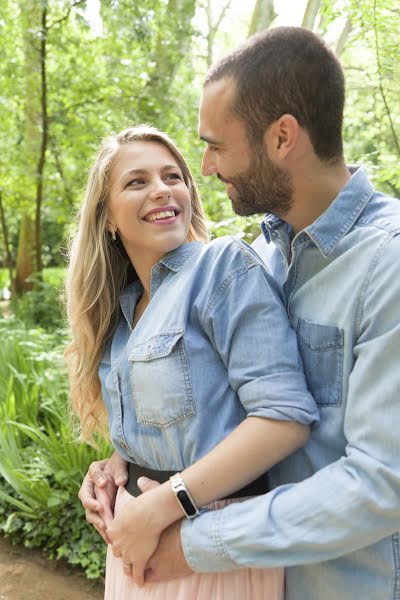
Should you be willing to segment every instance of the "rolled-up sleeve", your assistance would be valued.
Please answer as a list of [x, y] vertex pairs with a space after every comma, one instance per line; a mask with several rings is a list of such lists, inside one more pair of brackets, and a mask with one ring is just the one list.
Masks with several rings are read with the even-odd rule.
[[210, 301], [205, 314], [204, 323], [212, 343], [226, 365], [230, 385], [237, 393], [248, 416], [256, 416], [279, 420], [290, 420], [308, 424], [318, 420], [318, 411], [315, 401], [308, 391], [298, 351], [296, 335], [291, 327], [278, 286], [264, 266], [257, 264], [233, 273], [223, 282]]

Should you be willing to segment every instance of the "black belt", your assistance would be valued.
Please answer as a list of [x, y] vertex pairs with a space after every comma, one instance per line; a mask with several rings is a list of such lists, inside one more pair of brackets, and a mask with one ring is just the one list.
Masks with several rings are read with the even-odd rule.
[[[133, 463], [129, 463], [128, 472], [128, 481], [124, 488], [132, 495], [137, 496], [142, 493], [137, 484], [137, 479], [142, 476], [155, 480], [161, 483], [168, 481], [170, 477], [178, 471], [159, 471], [140, 466]], [[225, 497], [225, 499], [232, 498], [237, 498], [261, 495], [267, 493], [268, 489], [267, 482], [267, 477], [264, 473], [263, 475], [239, 490]]]

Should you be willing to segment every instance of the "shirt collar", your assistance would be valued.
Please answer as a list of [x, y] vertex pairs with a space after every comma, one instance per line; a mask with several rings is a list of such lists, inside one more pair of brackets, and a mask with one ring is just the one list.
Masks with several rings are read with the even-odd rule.
[[199, 251], [203, 244], [202, 242], [198, 241], [194, 241], [192, 242], [188, 242], [183, 244], [165, 256], [159, 261], [158, 265], [163, 265], [172, 271], [177, 272], [180, 270], [185, 263], [191, 256]]
[[[199, 251], [202, 245], [202, 241], [186, 242], [162, 258], [153, 268], [152, 273], [154, 273], [156, 269], [160, 270], [160, 265], [162, 265], [171, 271], [178, 272], [189, 258], [194, 254]], [[139, 279], [137, 279], [124, 288], [120, 297], [120, 307], [127, 321], [131, 322], [132, 318], [137, 302], [143, 291], [143, 287]]]
[[[369, 180], [363, 167], [351, 167], [352, 176], [332, 203], [312, 224], [303, 230], [313, 241], [324, 256], [328, 256], [334, 249], [339, 242], [355, 224], [374, 192], [374, 188]], [[284, 227], [289, 228], [288, 224], [278, 217], [268, 214], [264, 219], [261, 225], [267, 243], [271, 242], [271, 233]]]

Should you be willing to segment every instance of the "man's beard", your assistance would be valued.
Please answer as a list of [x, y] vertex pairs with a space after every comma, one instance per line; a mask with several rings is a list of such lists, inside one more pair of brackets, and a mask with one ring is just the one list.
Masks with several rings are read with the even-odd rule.
[[252, 153], [250, 166], [246, 172], [229, 179], [228, 182], [233, 184], [235, 188], [235, 197], [231, 197], [232, 207], [236, 214], [243, 216], [247, 216], [258, 213], [272, 213], [281, 217], [291, 208], [293, 201], [293, 189], [291, 177], [287, 172], [275, 165], [265, 153], [264, 149], [261, 146], [257, 151]]

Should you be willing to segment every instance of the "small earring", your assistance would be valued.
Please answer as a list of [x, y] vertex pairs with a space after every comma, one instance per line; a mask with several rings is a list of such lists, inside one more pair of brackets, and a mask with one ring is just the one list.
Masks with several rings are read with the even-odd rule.
[[116, 240], [116, 233], [113, 229], [111, 232], [111, 236], [114, 243]]

